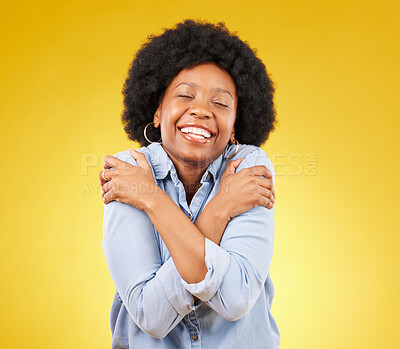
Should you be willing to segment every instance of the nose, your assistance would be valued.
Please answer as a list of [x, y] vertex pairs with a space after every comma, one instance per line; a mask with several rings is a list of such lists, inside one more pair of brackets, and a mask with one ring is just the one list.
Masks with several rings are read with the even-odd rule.
[[189, 113], [191, 116], [195, 116], [203, 118], [204, 117], [208, 117], [208, 118], [212, 117], [212, 114], [209, 107], [207, 102], [206, 101], [196, 100], [196, 101], [191, 107], [189, 111]]

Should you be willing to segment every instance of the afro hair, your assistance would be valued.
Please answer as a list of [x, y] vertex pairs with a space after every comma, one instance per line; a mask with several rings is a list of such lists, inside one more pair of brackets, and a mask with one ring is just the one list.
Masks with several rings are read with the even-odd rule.
[[[122, 122], [129, 139], [138, 142], [142, 147], [149, 144], [145, 138], [143, 132], [146, 125], [153, 121], [154, 114], [169, 84], [179, 73], [183, 69], [192, 67], [207, 62], [213, 62], [230, 74], [234, 81], [237, 89], [238, 101], [235, 125], [235, 138], [239, 143], [260, 146], [268, 139], [270, 133], [275, 129], [276, 113], [273, 98], [275, 88], [262, 61], [257, 57], [256, 52], [247, 43], [242, 41], [236, 34], [229, 31], [223, 22], [215, 24], [187, 19], [171, 29], [166, 29], [160, 36], [150, 35], [147, 40], [137, 52], [129, 68], [127, 77], [122, 90], [124, 107], [122, 114]], [[160, 139], [160, 130], [150, 126], [147, 130], [147, 136], [151, 139], [156, 140]]]

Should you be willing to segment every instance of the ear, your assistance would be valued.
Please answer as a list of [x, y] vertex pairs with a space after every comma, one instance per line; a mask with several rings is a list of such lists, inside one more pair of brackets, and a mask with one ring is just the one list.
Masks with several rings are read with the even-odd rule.
[[159, 104], [157, 109], [155, 113], [154, 114], [153, 123], [154, 121], [154, 127], [159, 127], [160, 122], [161, 120], [160, 115], [161, 111], [160, 104]]

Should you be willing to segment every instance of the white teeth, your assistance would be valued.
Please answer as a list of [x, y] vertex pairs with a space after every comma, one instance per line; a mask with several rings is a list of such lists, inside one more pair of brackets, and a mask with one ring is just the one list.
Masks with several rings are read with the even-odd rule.
[[211, 136], [211, 134], [207, 131], [205, 129], [193, 127], [185, 127], [181, 129], [181, 132], [186, 133], [190, 133], [202, 136], [205, 138], [210, 138]]
[[205, 137], [200, 135], [194, 134], [189, 135], [193, 138], [201, 139], [205, 139]]

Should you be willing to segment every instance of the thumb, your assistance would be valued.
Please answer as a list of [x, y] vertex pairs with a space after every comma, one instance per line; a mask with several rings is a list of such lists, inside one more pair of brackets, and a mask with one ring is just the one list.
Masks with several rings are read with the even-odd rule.
[[149, 165], [145, 156], [143, 153], [139, 152], [132, 148], [129, 148], [129, 151], [132, 157], [136, 160], [137, 164], [137, 166], [143, 168], [150, 169], [150, 165]]
[[237, 168], [243, 160], [244, 158], [243, 156], [242, 158], [236, 159], [232, 161], [228, 162], [226, 168], [223, 175], [234, 174]]

